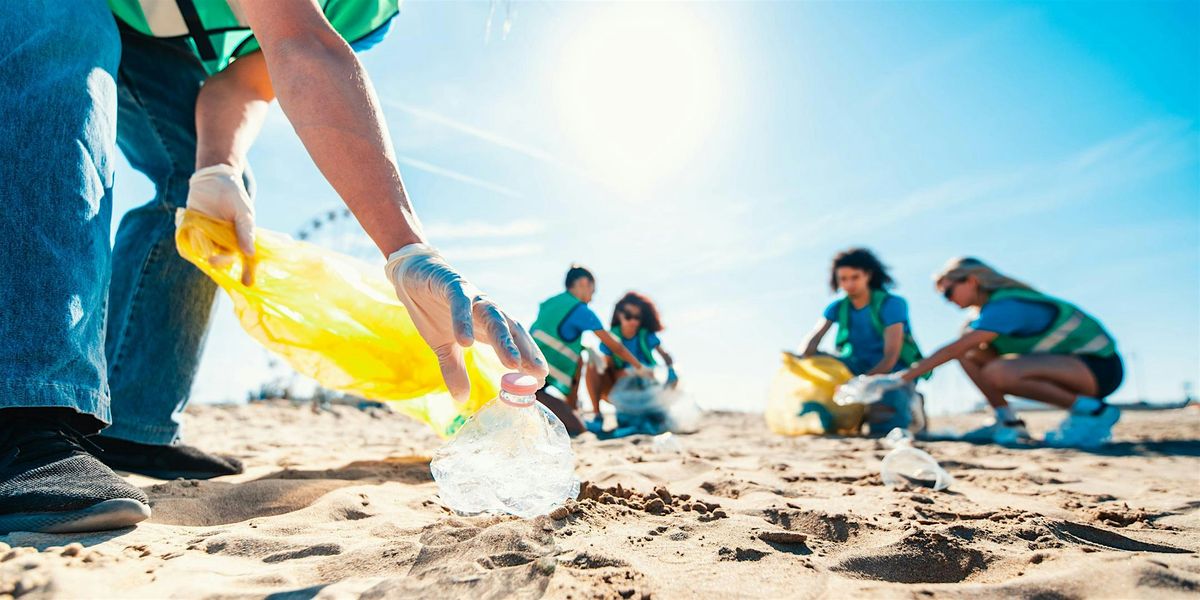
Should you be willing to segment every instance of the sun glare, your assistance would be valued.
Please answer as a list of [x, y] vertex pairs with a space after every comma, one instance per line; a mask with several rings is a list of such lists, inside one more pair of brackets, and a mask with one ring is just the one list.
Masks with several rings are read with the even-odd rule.
[[689, 5], [680, 3], [622, 3], [608, 6], [563, 46], [554, 73], [556, 102], [563, 131], [591, 172], [618, 190], [632, 193], [648, 191], [677, 175], [702, 146], [717, 121], [723, 86], [719, 73], [719, 58], [711, 33]]

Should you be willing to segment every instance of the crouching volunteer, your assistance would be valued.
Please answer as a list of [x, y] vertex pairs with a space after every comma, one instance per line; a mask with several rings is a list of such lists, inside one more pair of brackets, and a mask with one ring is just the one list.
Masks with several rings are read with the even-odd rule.
[[945, 346], [903, 374], [908, 382], [939, 365], [956, 358], [995, 412], [995, 423], [965, 434], [968, 440], [1011, 444], [1031, 439], [1023, 421], [1013, 411], [1005, 397], [1011, 394], [1070, 411], [1057, 429], [1046, 434], [1047, 444], [1070, 447], [1096, 447], [1108, 440], [1121, 412], [1104, 401], [1123, 381], [1123, 367], [1114, 339], [1097, 320], [1071, 303], [1047, 295], [1000, 273], [976, 258], [953, 259], [936, 277], [936, 286], [946, 299], [963, 308], [978, 308], [978, 315], [959, 339]]
[[[600, 319], [588, 305], [594, 296], [596, 288], [595, 278], [589, 270], [579, 265], [572, 265], [565, 278], [565, 291], [540, 303], [537, 317], [531, 328], [532, 337], [545, 357], [549, 373], [545, 385], [536, 396], [560, 418], [572, 436], [584, 432], [584, 424], [575, 413], [578, 408], [578, 392], [583, 361], [583, 333], [589, 331], [595, 334], [608, 349], [640, 372], [645, 370], [643, 363], [603, 325]], [[601, 419], [598, 396], [591, 399], [593, 420]], [[562, 395], [562, 399], [556, 398], [554, 394]]]

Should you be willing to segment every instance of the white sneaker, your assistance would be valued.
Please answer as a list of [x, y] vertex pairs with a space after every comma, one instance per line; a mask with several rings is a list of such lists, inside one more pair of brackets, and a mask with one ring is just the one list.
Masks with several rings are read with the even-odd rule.
[[998, 422], [969, 431], [960, 436], [960, 440], [976, 443], [994, 443], [1004, 445], [1032, 442], [1032, 437], [1028, 432], [1023, 421], [1018, 420], [1002, 423]]
[[1060, 447], [1085, 448], [1097, 448], [1111, 439], [1111, 430], [1120, 417], [1120, 411], [1115, 407], [1105, 403], [1098, 413], [1090, 414], [1081, 414], [1071, 413], [1062, 422], [1056, 430], [1047, 432], [1045, 442], [1049, 445]]

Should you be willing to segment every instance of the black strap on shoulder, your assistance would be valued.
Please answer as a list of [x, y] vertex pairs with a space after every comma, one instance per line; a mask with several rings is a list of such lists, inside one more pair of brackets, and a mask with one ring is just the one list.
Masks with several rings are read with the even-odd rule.
[[193, 0], [176, 0], [177, 6], [189, 31], [198, 53], [203, 60], [209, 61], [217, 59], [215, 50], [201, 21]]

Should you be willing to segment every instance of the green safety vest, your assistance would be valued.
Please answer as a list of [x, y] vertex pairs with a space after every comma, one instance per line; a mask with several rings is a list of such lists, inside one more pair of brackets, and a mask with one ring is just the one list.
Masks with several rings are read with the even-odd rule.
[[[259, 46], [250, 28], [236, 7], [237, 2], [228, 0], [107, 0], [116, 18], [137, 32], [156, 38], [184, 38], [210, 75], [219, 72], [237, 58], [258, 50]], [[350, 43], [360, 40], [386, 24], [399, 12], [399, 0], [322, 0], [323, 12], [335, 30]]]
[[[653, 367], [657, 364], [653, 356], [652, 351], [648, 343], [649, 331], [640, 327], [636, 335], [637, 342], [642, 354], [647, 360], [643, 365], [647, 367]], [[614, 365], [619, 369], [625, 368], [626, 362], [622, 359], [614, 355]], [[624, 340], [619, 326], [611, 328], [610, 332], [620, 340]]]
[[548, 384], [557, 389], [565, 395], [570, 393], [577, 374], [583, 345], [582, 340], [582, 333], [574, 340], [564, 340], [560, 328], [562, 324], [574, 309], [583, 302], [568, 292], [564, 292], [543, 302], [539, 306], [538, 315], [531, 327], [531, 334], [547, 360], [549, 371]]
[[[849, 341], [850, 327], [849, 322], [852, 303], [849, 297], [842, 300], [838, 308], [838, 330], [835, 342], [836, 347], [843, 357], [850, 357], [853, 353], [853, 347]], [[882, 305], [890, 295], [886, 291], [876, 290], [871, 293], [869, 305], [869, 313], [871, 322], [876, 333], [882, 337], [885, 329], [881, 315]], [[923, 356], [910, 331], [906, 328], [898, 361], [902, 365], [907, 367], [921, 360]], [[932, 373], [927, 373], [921, 378], [928, 378]]]
[[991, 342], [992, 348], [999, 354], [1017, 354], [1021, 355], [1037, 353], [1092, 355], [1107, 357], [1116, 353], [1115, 342], [1098, 321], [1074, 305], [1033, 290], [1009, 288], [995, 291], [990, 295], [989, 302], [1004, 299], [1014, 299], [1050, 305], [1056, 309], [1057, 315], [1048, 328], [1037, 334], [1026, 336], [1000, 335]]

